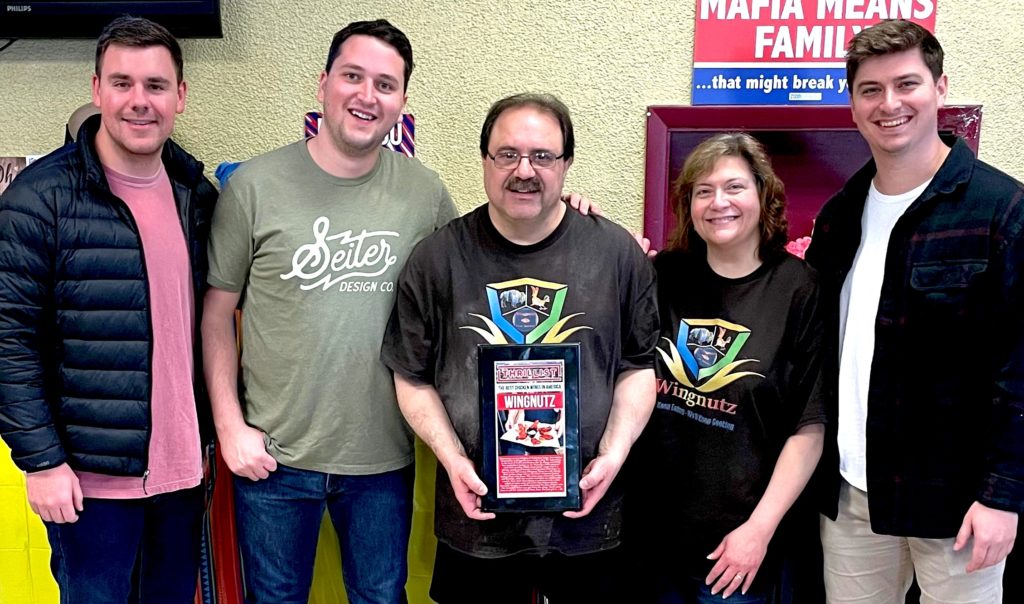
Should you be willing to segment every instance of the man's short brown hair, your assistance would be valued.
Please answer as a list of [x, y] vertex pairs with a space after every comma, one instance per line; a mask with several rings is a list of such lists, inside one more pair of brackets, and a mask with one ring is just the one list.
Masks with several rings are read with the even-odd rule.
[[918, 48], [927, 67], [936, 81], [943, 75], [943, 51], [936, 37], [924, 27], [906, 20], [885, 20], [861, 31], [852, 38], [847, 47], [846, 65], [848, 89], [852, 92], [856, 74], [861, 64], [869, 58], [902, 52]]
[[145, 48], [155, 46], [162, 46], [168, 50], [174, 63], [178, 84], [183, 80], [183, 61], [181, 48], [175, 37], [163, 26], [144, 18], [130, 16], [126, 15], [115, 19], [104, 28], [97, 42], [95, 60], [95, 74], [100, 77], [103, 57], [109, 45], [116, 45], [133, 48]]

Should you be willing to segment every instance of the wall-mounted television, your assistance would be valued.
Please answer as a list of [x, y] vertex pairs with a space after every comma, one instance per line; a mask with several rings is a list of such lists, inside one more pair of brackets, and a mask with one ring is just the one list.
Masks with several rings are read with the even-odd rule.
[[116, 17], [127, 14], [148, 18], [165, 26], [178, 38], [205, 38], [222, 37], [220, 10], [220, 0], [0, 0], [0, 38], [32, 38], [47, 39], [70, 38], [96, 38], [104, 26]]

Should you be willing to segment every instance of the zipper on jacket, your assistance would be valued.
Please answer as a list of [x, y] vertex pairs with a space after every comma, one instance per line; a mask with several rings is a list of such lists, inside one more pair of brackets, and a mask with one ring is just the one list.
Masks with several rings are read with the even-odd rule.
[[[196, 223], [193, 216], [200, 210], [197, 206], [202, 197], [199, 192], [203, 177], [203, 164], [199, 161], [199, 181], [193, 188], [177, 181], [171, 181], [178, 216], [188, 257], [189, 278], [193, 292], [193, 310], [194, 324], [192, 336], [193, 359], [192, 388], [200, 446], [200, 454], [203, 467], [203, 480], [215, 473], [207, 473], [206, 465], [215, 466], [214, 448], [216, 441], [216, 436], [204, 443], [203, 428], [203, 421], [196, 383], [197, 379], [201, 382], [205, 377], [200, 373], [197, 377], [196, 370], [202, 367], [201, 332], [204, 284], [204, 278], [195, 279], [197, 260], [194, 252], [193, 245]], [[212, 479], [209, 482], [211, 493], [208, 500], [212, 503]], [[212, 213], [208, 220], [212, 221]], [[181, 194], [179, 203], [179, 188]], [[205, 389], [205, 383], [200, 386]], [[207, 392], [206, 399], [210, 400]]]
[[143, 475], [143, 489], [145, 495], [145, 483], [149, 473], [150, 448], [153, 429], [153, 410], [152, 399], [154, 387], [153, 380], [154, 331], [152, 324], [152, 294], [146, 262], [146, 257], [139, 226], [126, 202], [115, 195], [107, 188], [95, 187], [107, 198], [114, 201], [123, 214], [135, 234], [140, 256], [141, 270], [146, 292], [146, 319], [148, 336], [147, 368], [149, 380], [148, 407], [149, 415], [149, 425], [146, 435], [146, 445], [143, 454], [144, 465], [147, 469]]
[[152, 321], [152, 293], [145, 252], [139, 227], [130, 209], [124, 201], [117, 198], [126, 210], [133, 226], [138, 242], [142, 271], [146, 293], [146, 312], [149, 341], [147, 360], [147, 366], [149, 381], [148, 405], [149, 417], [149, 428], [147, 432], [146, 447], [144, 454], [145, 464], [147, 468], [143, 476], [143, 489], [145, 495], [145, 484], [149, 474], [150, 449], [154, 426], [153, 397], [154, 388], [153, 363], [153, 357], [155, 344], [154, 339], [154, 331]]
[[[153, 428], [153, 408], [152, 403], [153, 389], [153, 366], [154, 332], [152, 322], [152, 293], [150, 284], [145, 252], [139, 227], [127, 203], [115, 195], [109, 188], [95, 187], [103, 195], [115, 201], [132, 228], [137, 239], [141, 262], [141, 267], [146, 290], [149, 345], [148, 355], [149, 391], [149, 411], [150, 419], [143, 459], [147, 469], [143, 475], [143, 490], [146, 495], [146, 483], [150, 470], [148, 469]], [[189, 279], [195, 291], [196, 285], [193, 276], [195, 260], [191, 243], [192, 228], [190, 212], [192, 205], [193, 190], [172, 179], [168, 173], [172, 191], [189, 261], [188, 263]], [[198, 292], [193, 291], [194, 312], [201, 308], [201, 301], [197, 299]], [[193, 333], [193, 348], [198, 340], [197, 335], [200, 328], [198, 320]], [[178, 187], [182, 189], [181, 204], [177, 193]], [[165, 170], [167, 165], [162, 156]], [[197, 423], [199, 419], [197, 406]], [[200, 168], [200, 179], [202, 173]]]

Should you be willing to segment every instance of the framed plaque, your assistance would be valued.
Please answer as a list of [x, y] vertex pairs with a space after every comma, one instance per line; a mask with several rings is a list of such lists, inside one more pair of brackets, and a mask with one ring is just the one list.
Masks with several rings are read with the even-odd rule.
[[578, 510], [581, 506], [579, 483], [581, 467], [579, 443], [579, 344], [538, 345], [478, 345], [479, 388], [481, 397], [482, 445], [482, 478], [489, 490], [482, 500], [482, 510], [497, 512], [525, 512]]

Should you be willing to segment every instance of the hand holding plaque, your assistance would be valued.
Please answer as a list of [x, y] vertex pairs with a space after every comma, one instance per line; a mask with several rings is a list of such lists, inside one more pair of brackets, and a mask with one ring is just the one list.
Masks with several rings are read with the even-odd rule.
[[444, 466], [448, 474], [455, 497], [465, 514], [470, 518], [477, 520], [488, 520], [494, 518], [494, 514], [485, 512], [481, 510], [482, 492], [486, 492], [487, 488], [477, 475], [472, 461], [460, 453], [459, 455], [451, 457]]

